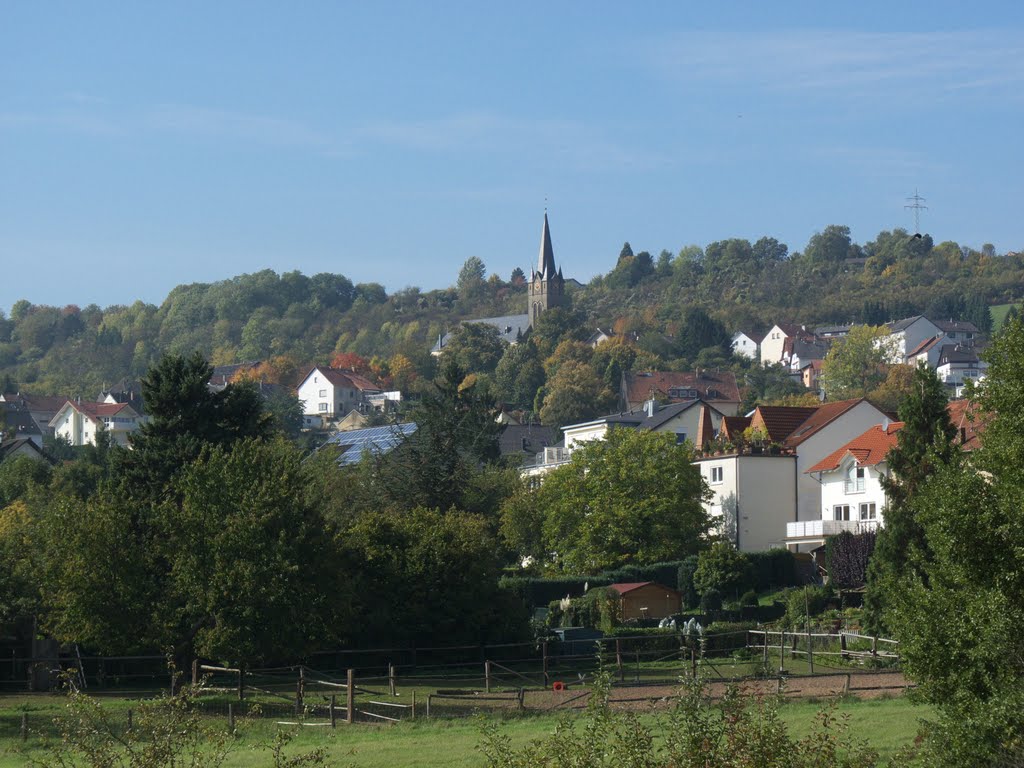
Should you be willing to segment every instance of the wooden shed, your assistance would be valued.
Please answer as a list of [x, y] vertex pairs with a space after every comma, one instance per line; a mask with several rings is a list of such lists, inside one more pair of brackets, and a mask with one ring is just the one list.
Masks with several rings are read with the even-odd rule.
[[607, 588], [618, 593], [620, 597], [621, 616], [623, 620], [642, 618], [660, 619], [680, 613], [682, 609], [681, 593], [656, 582], [641, 582], [637, 583], [624, 583], [612, 584]]

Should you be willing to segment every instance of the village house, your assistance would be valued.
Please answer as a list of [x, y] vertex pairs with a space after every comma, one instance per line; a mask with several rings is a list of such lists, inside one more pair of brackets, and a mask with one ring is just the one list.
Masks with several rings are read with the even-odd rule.
[[784, 363], [784, 354], [787, 340], [797, 338], [807, 341], [814, 341], [815, 337], [805, 326], [789, 323], [778, 323], [771, 328], [760, 341], [760, 358], [763, 366]]
[[370, 396], [381, 394], [381, 388], [366, 378], [351, 371], [345, 371], [325, 366], [314, 366], [304, 377], [296, 389], [297, 398], [301, 401], [306, 424], [310, 425], [312, 420], [322, 421], [340, 419], [353, 410], [362, 410], [369, 402]]
[[692, 372], [664, 372], [644, 371], [623, 373], [620, 384], [620, 407], [626, 411], [642, 407], [644, 403], [652, 399], [665, 403], [676, 403], [700, 400], [713, 406], [716, 411], [724, 415], [737, 415], [742, 400], [734, 373], [727, 371], [722, 372], [699, 369]]
[[756, 361], [760, 358], [760, 342], [764, 334], [747, 329], [739, 331], [732, 335], [731, 348], [734, 355], [743, 356]]
[[977, 382], [984, 378], [989, 363], [980, 360], [975, 348], [949, 344], [945, 344], [939, 353], [935, 367], [936, 373], [940, 381], [955, 392], [969, 381]]
[[125, 447], [129, 446], [129, 436], [141, 427], [142, 417], [129, 404], [113, 403], [104, 403], [66, 400], [63, 406], [53, 418], [49, 424], [56, 437], [67, 440], [72, 446], [95, 445], [98, 431], [105, 430], [112, 443]]
[[67, 401], [67, 397], [32, 395], [19, 393], [9, 394], [0, 394], [0, 403], [7, 403], [14, 404], [20, 410], [27, 411], [39, 432], [40, 436], [40, 446], [42, 438], [52, 437], [54, 433], [49, 424]]

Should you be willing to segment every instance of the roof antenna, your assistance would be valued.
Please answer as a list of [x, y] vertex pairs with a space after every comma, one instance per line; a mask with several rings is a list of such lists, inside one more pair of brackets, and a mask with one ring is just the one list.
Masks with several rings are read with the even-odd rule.
[[921, 239], [920, 228], [920, 212], [923, 210], [928, 210], [928, 207], [922, 204], [927, 200], [918, 194], [917, 188], [915, 188], [915, 194], [905, 199], [910, 203], [904, 206], [904, 209], [914, 210], [915, 230], [914, 238]]

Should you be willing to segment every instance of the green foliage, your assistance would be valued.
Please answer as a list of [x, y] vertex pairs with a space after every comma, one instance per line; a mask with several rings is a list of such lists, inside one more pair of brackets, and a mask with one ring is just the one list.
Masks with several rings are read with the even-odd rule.
[[846, 531], [826, 539], [825, 548], [825, 566], [829, 576], [829, 583], [837, 587], [859, 587], [866, 584], [868, 565], [876, 546], [877, 534], [874, 530], [856, 534]]
[[[552, 566], [566, 572], [592, 572], [628, 564], [648, 564], [676, 558], [695, 552], [712, 525], [702, 505], [707, 489], [686, 448], [676, 445], [672, 434], [613, 428], [604, 439], [592, 441], [574, 451], [571, 462], [550, 473], [533, 496], [543, 551], [535, 555], [550, 557]], [[503, 530], [508, 537], [508, 527], [503, 523]]]
[[538, 390], [544, 383], [545, 375], [539, 359], [535, 345], [531, 341], [506, 346], [495, 370], [495, 380], [498, 397], [506, 403], [528, 409], [532, 408]]
[[886, 378], [889, 365], [896, 360], [895, 339], [891, 338], [887, 328], [859, 325], [853, 327], [847, 335], [834, 341], [822, 364], [821, 375], [822, 386], [831, 399], [838, 399], [864, 396], [878, 387]]
[[591, 365], [575, 361], [568, 361], [559, 367], [556, 373], [544, 389], [545, 393], [540, 412], [542, 423], [548, 426], [559, 428], [570, 424], [582, 422], [606, 412], [616, 398], [611, 391], [605, 388]]
[[797, 584], [796, 562], [793, 553], [786, 549], [779, 547], [760, 552], [745, 553], [750, 561], [752, 585], [755, 590], [761, 592], [784, 587], [793, 586]]
[[726, 596], [734, 598], [751, 585], [751, 570], [750, 561], [746, 554], [738, 551], [731, 543], [720, 541], [712, 544], [710, 548], [700, 553], [697, 567], [694, 573], [693, 581], [696, 591], [703, 596], [712, 590]]
[[502, 357], [508, 345], [500, 339], [497, 327], [482, 323], [463, 323], [453, 331], [444, 352], [444, 358], [453, 360], [465, 373], [493, 373]]
[[823, 708], [811, 733], [797, 741], [788, 735], [779, 714], [779, 698], [751, 697], [732, 687], [715, 703], [701, 681], [686, 681], [670, 715], [647, 715], [642, 721], [637, 713], [616, 711], [611, 708], [611, 676], [606, 670], [598, 673], [584, 716], [562, 720], [551, 735], [516, 750], [508, 736], [495, 724], [484, 725], [480, 749], [489, 768], [598, 768], [605, 765], [632, 768], [866, 768], [877, 765], [877, 755], [864, 744], [849, 737], [845, 723], [836, 716], [834, 703]]
[[699, 595], [694, 584], [694, 577], [699, 561], [699, 555], [691, 555], [681, 561], [677, 573], [677, 589], [681, 594], [682, 605], [687, 608], [697, 605], [699, 599]]
[[50, 481], [53, 470], [48, 462], [28, 456], [14, 456], [0, 462], [0, 508], [5, 506], [27, 495], [33, 487], [45, 487]]
[[801, 588], [788, 591], [785, 598], [786, 611], [782, 623], [789, 628], [804, 629], [809, 621], [826, 609], [832, 596], [831, 587], [805, 586]]

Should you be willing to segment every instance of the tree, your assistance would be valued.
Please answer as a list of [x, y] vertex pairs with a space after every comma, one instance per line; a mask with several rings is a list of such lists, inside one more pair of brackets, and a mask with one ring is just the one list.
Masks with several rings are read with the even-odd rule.
[[531, 339], [526, 342], [507, 346], [495, 370], [495, 380], [497, 387], [498, 397], [506, 403], [526, 408], [531, 408], [539, 388], [543, 385], [545, 377], [538, 356], [536, 348]]
[[483, 261], [478, 257], [472, 256], [465, 261], [459, 272], [456, 287], [461, 298], [471, 300], [480, 296], [484, 291], [486, 284], [485, 280], [486, 268]]
[[614, 400], [614, 395], [604, 387], [593, 368], [587, 364], [569, 360], [561, 366], [553, 378], [547, 383], [540, 413], [542, 423], [548, 426], [560, 427], [594, 417], [610, 408]]
[[904, 401], [913, 391], [915, 372], [914, 366], [898, 364], [890, 367], [884, 381], [873, 391], [868, 394], [871, 402], [884, 411], [897, 412]]
[[617, 264], [621, 264], [628, 259], [634, 258], [634, 254], [630, 244], [627, 240], [620, 251], [618, 258]]
[[693, 585], [698, 594], [704, 595], [713, 590], [724, 596], [738, 598], [741, 593], [750, 587], [752, 573], [749, 558], [728, 542], [719, 541], [712, 544], [710, 548], [700, 553], [696, 569], [693, 576]]
[[520, 288], [524, 287], [526, 284], [526, 278], [524, 272], [521, 267], [517, 267], [512, 270], [510, 277], [510, 283], [513, 287]]
[[[592, 573], [629, 564], [647, 564], [677, 559], [696, 552], [712, 525], [703, 505], [708, 490], [686, 447], [676, 445], [674, 434], [612, 428], [606, 437], [576, 448], [569, 463], [548, 474], [534, 496], [544, 551], [553, 566], [566, 573]], [[511, 526], [502, 528], [508, 534]]]
[[940, 466], [951, 462], [956, 451], [952, 441], [956, 433], [948, 415], [946, 391], [934, 372], [923, 364], [914, 370], [911, 390], [898, 411], [903, 426], [897, 435], [897, 445], [885, 456], [889, 473], [882, 481], [886, 494], [886, 506], [883, 512], [884, 525], [879, 534], [868, 572], [868, 588], [865, 600], [868, 620], [875, 630], [883, 629], [885, 610], [911, 564], [927, 557], [928, 543], [911, 502]]
[[846, 336], [836, 339], [823, 361], [821, 375], [822, 386], [830, 399], [864, 396], [879, 386], [886, 378], [889, 366], [897, 357], [896, 346], [897, 340], [892, 338], [886, 327], [854, 326]]
[[499, 330], [494, 326], [484, 323], [467, 322], [460, 325], [453, 331], [443, 354], [447, 358], [454, 360], [460, 368], [468, 373], [493, 373], [508, 345], [500, 337]]

